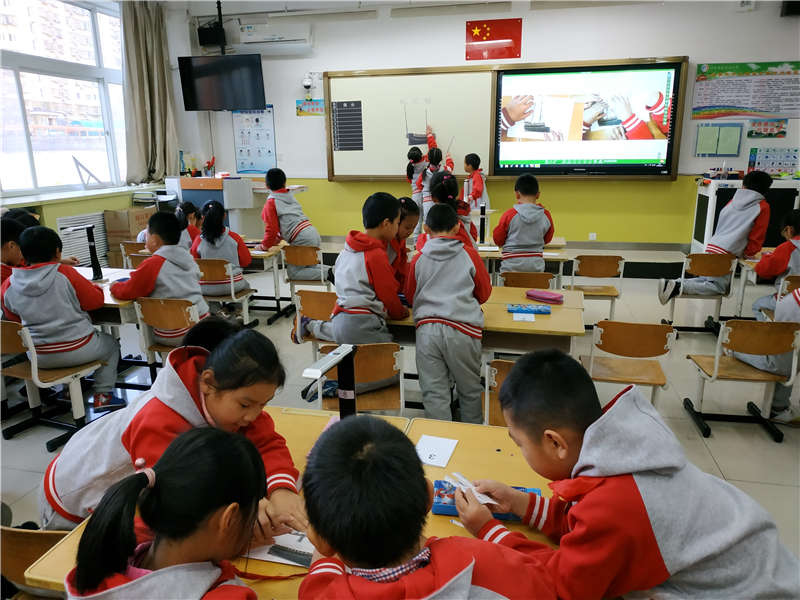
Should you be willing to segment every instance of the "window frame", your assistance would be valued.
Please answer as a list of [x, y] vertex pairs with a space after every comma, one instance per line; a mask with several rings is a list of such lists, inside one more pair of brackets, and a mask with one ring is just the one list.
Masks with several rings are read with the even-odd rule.
[[[72, 0], [59, 0], [65, 4], [69, 4], [89, 11], [90, 15], [96, 64], [88, 65], [22, 53], [10, 50], [0, 49], [0, 67], [11, 72], [15, 83], [17, 101], [21, 114], [31, 175], [32, 188], [5, 189], [0, 179], [0, 192], [3, 197], [14, 197], [64, 191], [73, 191], [87, 189], [97, 189], [125, 185], [125, 182], [121, 179], [108, 85], [113, 84], [123, 85], [124, 75], [124, 53], [122, 57], [122, 67], [118, 70], [105, 67], [103, 60], [98, 17], [98, 12], [120, 19], [120, 30], [122, 31], [121, 17], [118, 5], [113, 2], [91, 2]], [[78, 183], [55, 186], [39, 186], [36, 170], [31, 138], [21, 81], [20, 73], [26, 73], [92, 82], [98, 85], [100, 106], [111, 181], [86, 185]]]

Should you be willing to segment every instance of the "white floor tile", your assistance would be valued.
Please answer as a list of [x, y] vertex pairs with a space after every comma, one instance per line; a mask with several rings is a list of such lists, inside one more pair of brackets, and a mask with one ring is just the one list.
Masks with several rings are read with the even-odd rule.
[[12, 525], [16, 526], [28, 521], [31, 521], [40, 524], [38, 505], [38, 483], [37, 487], [9, 506], [12, 511]]
[[39, 486], [43, 477], [43, 472], [37, 472], [10, 468], [3, 466], [0, 482], [0, 495], [5, 503], [11, 505]]

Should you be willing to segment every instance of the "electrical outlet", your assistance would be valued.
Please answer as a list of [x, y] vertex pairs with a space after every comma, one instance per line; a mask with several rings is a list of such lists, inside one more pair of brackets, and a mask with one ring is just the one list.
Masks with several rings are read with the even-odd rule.
[[593, 241], [597, 239], [597, 235], [596, 232], [590, 232], [589, 235], [589, 240], [592, 241]]

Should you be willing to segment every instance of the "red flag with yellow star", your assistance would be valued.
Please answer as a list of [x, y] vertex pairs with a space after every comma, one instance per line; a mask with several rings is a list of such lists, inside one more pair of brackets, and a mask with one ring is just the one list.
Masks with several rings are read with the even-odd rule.
[[466, 21], [466, 60], [479, 60], [517, 58], [521, 57], [522, 19], [505, 19]]

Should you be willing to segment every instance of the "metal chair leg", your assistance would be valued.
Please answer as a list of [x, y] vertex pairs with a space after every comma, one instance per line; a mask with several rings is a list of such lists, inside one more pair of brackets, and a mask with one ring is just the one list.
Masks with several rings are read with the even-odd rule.
[[608, 318], [612, 321], [614, 320], [615, 310], [615, 303], [616, 299], [612, 297], [611, 300], [610, 313], [610, 317]]

